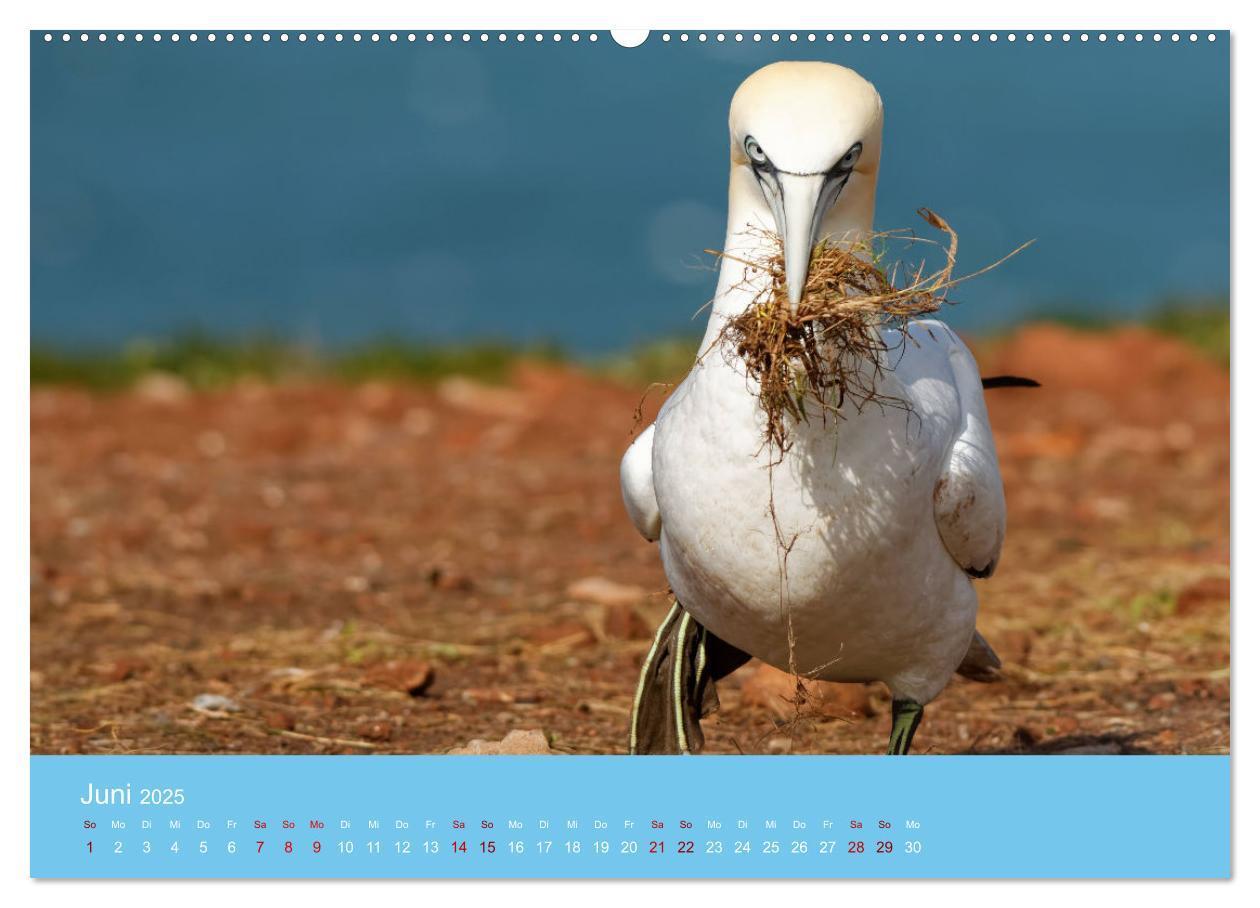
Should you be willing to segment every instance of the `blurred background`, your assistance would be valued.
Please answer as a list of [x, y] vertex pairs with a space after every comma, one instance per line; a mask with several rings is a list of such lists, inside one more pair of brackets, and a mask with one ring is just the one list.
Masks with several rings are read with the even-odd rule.
[[1036, 247], [960, 293], [952, 320], [964, 329], [992, 331], [1037, 315], [1136, 316], [1178, 299], [1223, 297], [1228, 288], [1229, 144], [1228, 41], [1025, 42], [819, 43], [651, 40], [634, 50], [601, 41], [460, 42], [316, 41], [306, 41], [98, 42], [32, 40], [32, 334], [37, 345], [112, 346], [198, 330], [222, 337], [269, 336], [332, 349], [388, 338], [440, 343], [478, 339], [554, 345], [577, 354], [605, 353], [700, 328], [691, 316], [708, 300], [715, 279], [704, 249], [722, 247], [728, 170], [727, 106], [734, 89], [753, 69], [779, 58], [826, 59], [855, 68], [878, 86], [887, 110], [877, 218], [881, 230], [913, 226], [924, 204], [943, 214], [959, 230], [964, 274], [1035, 238]]
[[[1006, 41], [834, 42], [689, 34], [622, 49], [606, 34], [499, 40], [331, 39], [276, 33], [141, 41], [32, 35], [32, 746], [37, 752], [444, 751], [525, 731], [541, 749], [599, 753], [619, 749], [638, 664], [667, 598], [656, 550], [636, 537], [622, 514], [615, 478], [620, 452], [661, 401], [649, 383], [675, 381], [691, 364], [715, 276], [705, 249], [722, 246], [728, 169], [727, 103], [747, 74], [773, 59], [827, 59], [855, 68], [878, 86], [887, 110], [876, 227], [913, 227], [920, 205], [941, 212], [959, 232], [962, 273], [987, 264], [1032, 238], [1033, 247], [958, 291], [945, 317], [970, 338], [984, 369], [1034, 375], [1042, 390], [994, 392], [990, 401], [1011, 504], [1011, 536], [999, 576], [982, 587], [981, 627], [1008, 663], [1003, 683], [951, 687], [915, 741], [936, 752], [1217, 752], [1228, 749], [1229, 37]], [[815, 685], [806, 724], [789, 680], [750, 665], [709, 738], [717, 751], [878, 751], [888, 734], [878, 686]]]

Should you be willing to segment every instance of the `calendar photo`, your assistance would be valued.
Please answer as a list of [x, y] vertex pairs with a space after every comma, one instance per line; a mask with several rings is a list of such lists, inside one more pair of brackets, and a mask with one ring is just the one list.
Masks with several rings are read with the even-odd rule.
[[[33, 877], [1229, 877], [1231, 870], [1230, 32], [1226, 31], [851, 31], [823, 22], [815, 30], [37, 29], [30, 33], [30, 708]], [[1074, 823], [1083, 808], [1126, 819], [1126, 843]], [[1039, 849], [1005, 839], [1002, 818], [1036, 816]], [[1195, 828], [1174, 850], [1167, 830]]]

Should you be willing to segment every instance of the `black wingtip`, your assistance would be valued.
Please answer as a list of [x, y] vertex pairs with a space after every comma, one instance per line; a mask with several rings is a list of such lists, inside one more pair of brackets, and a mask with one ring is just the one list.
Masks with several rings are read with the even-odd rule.
[[982, 388], [987, 389], [1020, 387], [1031, 388], [1041, 387], [1041, 383], [1034, 379], [1015, 375], [999, 375], [999, 376], [982, 377]]
[[971, 577], [975, 579], [987, 579], [993, 575], [996, 567], [996, 560], [979, 569], [968, 567], [964, 567], [965, 572]]

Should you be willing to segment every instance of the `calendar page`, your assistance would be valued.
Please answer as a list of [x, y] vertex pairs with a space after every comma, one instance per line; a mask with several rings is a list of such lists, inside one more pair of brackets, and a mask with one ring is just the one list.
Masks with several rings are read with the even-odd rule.
[[30, 49], [30, 868], [34, 878], [1227, 878], [1230, 868], [1230, 32], [1203, 30], [844, 30], [842, 16], [798, 30], [352, 29], [34, 29]]

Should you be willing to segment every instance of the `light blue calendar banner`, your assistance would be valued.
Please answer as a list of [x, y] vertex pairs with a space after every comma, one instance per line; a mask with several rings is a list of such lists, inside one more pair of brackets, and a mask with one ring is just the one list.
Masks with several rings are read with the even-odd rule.
[[908, 878], [1227, 877], [1231, 871], [1229, 757], [593, 757], [217, 757], [36, 756], [31, 759], [31, 875], [44, 878], [316, 878], [757, 878], [904, 877]]

